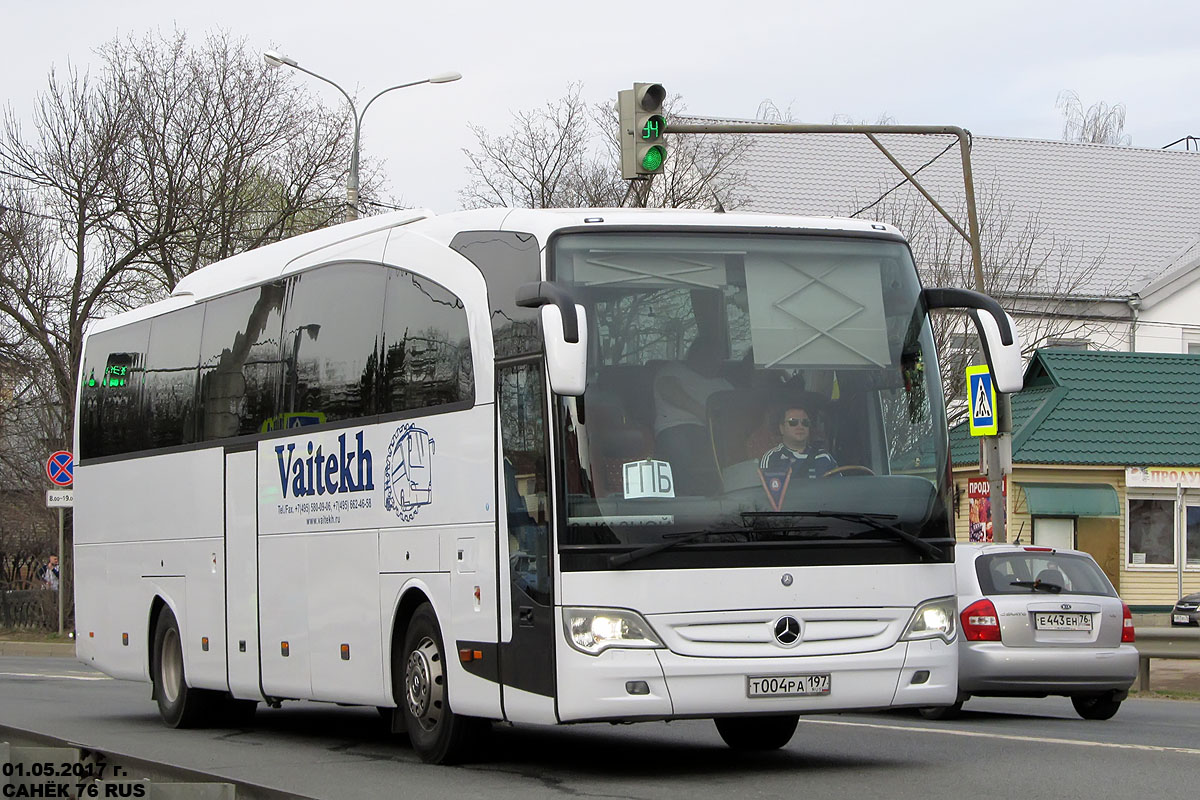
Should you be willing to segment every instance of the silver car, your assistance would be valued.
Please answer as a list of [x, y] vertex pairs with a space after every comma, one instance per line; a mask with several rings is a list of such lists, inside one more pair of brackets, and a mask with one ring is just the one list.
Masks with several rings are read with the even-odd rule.
[[955, 555], [959, 617], [959, 696], [954, 706], [922, 709], [922, 715], [935, 720], [956, 716], [965, 700], [973, 696], [1043, 697], [1049, 695], [1069, 695], [1077, 712], [1085, 719], [1104, 720], [1114, 716], [1137, 675], [1138, 661], [1132, 615], [1092, 557], [1080, 551], [1004, 544], [958, 544]]

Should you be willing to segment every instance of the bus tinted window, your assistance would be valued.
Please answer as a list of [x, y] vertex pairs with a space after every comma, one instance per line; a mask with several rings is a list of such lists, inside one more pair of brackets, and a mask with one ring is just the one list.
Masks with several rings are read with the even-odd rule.
[[147, 320], [89, 337], [82, 378], [80, 413], [80, 458], [94, 458], [117, 455], [143, 449], [147, 446], [141, 398], [142, 382], [150, 325]]
[[385, 300], [383, 341], [384, 359], [379, 412], [386, 413], [425, 408], [472, 400], [474, 396], [470, 340], [465, 309], [460, 299], [430, 280], [401, 270], [389, 270]]
[[284, 292], [283, 284], [268, 284], [207, 302], [200, 354], [200, 415], [202, 440], [212, 440], [269, 430], [278, 414], [282, 375], [280, 339], [281, 335], [281, 314]]
[[379, 264], [338, 264], [297, 275], [289, 280], [282, 341], [284, 375], [283, 410], [287, 426], [322, 423], [376, 414], [375, 394], [378, 383], [380, 343], [386, 273]]
[[198, 360], [204, 308], [196, 306], [172, 312], [152, 320], [143, 387], [143, 401], [148, 417], [148, 447], [170, 447], [194, 442], [196, 437], [196, 399], [198, 379]]
[[486, 281], [496, 355], [498, 359], [540, 352], [542, 344], [538, 326], [538, 309], [523, 308], [516, 305], [516, 291], [522, 284], [540, 280], [540, 248], [535, 236], [527, 233], [494, 231], [466, 231], [454, 236], [451, 247], [473, 263], [481, 271]]

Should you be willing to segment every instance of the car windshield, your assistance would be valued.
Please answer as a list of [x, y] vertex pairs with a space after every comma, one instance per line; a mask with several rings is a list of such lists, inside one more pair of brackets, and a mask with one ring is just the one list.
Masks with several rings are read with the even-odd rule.
[[1053, 552], [1023, 551], [1021, 552], [986, 554], [977, 559], [975, 565], [981, 589], [985, 595], [1046, 593], [1051, 594], [1077, 594], [1116, 597], [1115, 591], [1105, 575], [1092, 558], [1082, 555]]
[[588, 382], [583, 398], [565, 398], [560, 409], [567, 515], [561, 546], [634, 548], [686, 538], [688, 547], [748, 548], [755, 545], [840, 540], [904, 542], [908, 537], [950, 538], [946, 498], [946, 432], [938, 368], [916, 272], [906, 245], [896, 239], [748, 233], [633, 233], [562, 234], [552, 246], [551, 277], [585, 307], [589, 324]]

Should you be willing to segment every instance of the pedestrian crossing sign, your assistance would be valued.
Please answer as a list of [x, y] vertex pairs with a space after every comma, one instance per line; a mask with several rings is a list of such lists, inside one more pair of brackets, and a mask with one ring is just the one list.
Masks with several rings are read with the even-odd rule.
[[969, 418], [970, 436], [997, 436], [998, 428], [996, 410], [996, 393], [991, 373], [987, 365], [979, 365], [966, 368], [966, 376], [970, 417]]

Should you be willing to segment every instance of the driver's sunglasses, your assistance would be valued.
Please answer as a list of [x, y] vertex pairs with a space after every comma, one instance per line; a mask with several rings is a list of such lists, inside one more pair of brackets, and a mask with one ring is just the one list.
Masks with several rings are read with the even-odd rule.
[[807, 428], [812, 428], [812, 423], [811, 419], [805, 418], [787, 418], [786, 423], [791, 427], [795, 427], [802, 425]]

